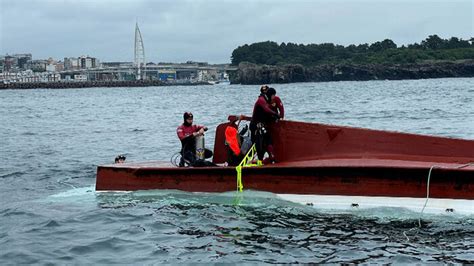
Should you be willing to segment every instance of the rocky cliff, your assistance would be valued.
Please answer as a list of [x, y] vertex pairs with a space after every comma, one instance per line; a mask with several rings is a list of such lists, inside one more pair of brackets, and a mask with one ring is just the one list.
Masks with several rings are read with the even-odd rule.
[[330, 64], [307, 67], [300, 65], [285, 65], [281, 66], [259, 65], [248, 63], [242, 63], [238, 65], [238, 70], [230, 75], [231, 84], [261, 84], [280, 83], [303, 82], [345, 81], [383, 80], [418, 79], [434, 78], [457, 77], [474, 77], [474, 60], [463, 60], [461, 61], [453, 61], [431, 62], [415, 64], [392, 65], [372, 64], [367, 65], [345, 64]]

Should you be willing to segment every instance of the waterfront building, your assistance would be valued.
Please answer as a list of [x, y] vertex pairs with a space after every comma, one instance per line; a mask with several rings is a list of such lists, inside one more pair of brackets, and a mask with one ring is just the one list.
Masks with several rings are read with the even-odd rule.
[[27, 70], [27, 66], [28, 64], [32, 59], [32, 54], [28, 53], [29, 54], [16, 54], [14, 55], [17, 59], [18, 68], [21, 70]]
[[55, 64], [56, 73], [57, 72], [65, 71], [64, 70], [64, 63], [60, 61], [57, 61]]
[[31, 70], [25, 70], [27, 71], [13, 72], [6, 72], [0, 73], [0, 83], [8, 84], [11, 83], [34, 82], [53, 82], [60, 81], [61, 77], [59, 73], [41, 72], [34, 72]]
[[198, 72], [197, 69], [179, 69], [181, 70], [177, 70], [177, 79], [180, 80], [187, 80], [189, 81], [194, 80], [196, 79], [198, 75], [197, 72]]
[[57, 71], [56, 67], [57, 61], [50, 57], [51, 58], [48, 58], [46, 66], [46, 71], [49, 72], [55, 72]]
[[159, 80], [164, 81], [172, 81], [176, 80], [176, 70], [162, 69], [164, 70], [158, 70], [158, 76]]
[[45, 72], [46, 70], [46, 66], [48, 63], [48, 61], [46, 60], [42, 60], [42, 59], [40, 60], [31, 60], [28, 64], [27, 68], [32, 70], [34, 72]]
[[102, 68], [122, 68], [129, 67], [129, 68], [133, 67], [134, 62], [102, 62], [101, 65]]
[[79, 59], [81, 69], [85, 69], [96, 68], [97, 64], [96, 63], [97, 59], [93, 57], [85, 56], [81, 56]]
[[18, 70], [17, 63], [17, 58], [12, 56], [7, 55], [7, 56], [4, 57], [4, 71], [7, 72], [15, 72]]
[[28, 64], [31, 60], [33, 55], [29, 54], [14, 54], [12, 55], [8, 55], [0, 57], [0, 69], [1, 71], [10, 72], [16, 72], [24, 70], [26, 70]]
[[98, 64], [98, 62], [97, 58], [88, 56], [81, 56], [79, 57], [74, 57], [64, 58], [64, 70], [71, 70], [86, 69], [97, 68]]
[[74, 81], [87, 81], [87, 75], [79, 74], [75, 75], [74, 76]]
[[218, 75], [216, 69], [212, 69], [211, 68], [207, 69], [200, 69], [197, 71], [198, 77], [197, 75], [197, 80], [200, 82], [213, 81], [217, 80]]
[[46, 66], [46, 71], [49, 72], [55, 72], [56, 70], [56, 68], [54, 64], [50, 63], [49, 62]]
[[64, 66], [63, 62], [59, 61], [60, 62], [52, 61], [54, 62], [49, 62], [46, 66], [46, 71], [49, 72], [60, 72], [64, 70]]
[[193, 65], [197, 66], [202, 67], [208, 66], [210, 64], [207, 62], [200, 62], [192, 61], [188, 61], [184, 64], [189, 65]]
[[68, 58], [64, 58], [64, 70], [75, 70], [79, 69], [79, 59], [74, 57], [70, 57]]

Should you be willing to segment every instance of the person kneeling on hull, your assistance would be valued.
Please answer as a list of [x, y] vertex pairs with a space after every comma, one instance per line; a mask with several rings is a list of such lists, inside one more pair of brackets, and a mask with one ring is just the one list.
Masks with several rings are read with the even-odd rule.
[[213, 166], [214, 164], [204, 160], [213, 156], [212, 151], [204, 147], [204, 132], [208, 130], [208, 128], [204, 126], [200, 125], [193, 125], [193, 114], [189, 112], [185, 112], [183, 116], [184, 123], [177, 128], [177, 135], [180, 140], [182, 145], [181, 152], [181, 158], [179, 163], [179, 167], [184, 167], [186, 164], [192, 166]]

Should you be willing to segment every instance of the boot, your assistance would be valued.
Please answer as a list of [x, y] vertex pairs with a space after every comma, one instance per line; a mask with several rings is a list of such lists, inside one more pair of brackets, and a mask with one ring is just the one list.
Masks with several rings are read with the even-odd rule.
[[273, 150], [273, 145], [268, 145], [267, 150], [267, 152], [269, 156], [268, 158], [270, 163], [272, 164], [275, 163], [275, 158], [273, 152], [274, 148]]

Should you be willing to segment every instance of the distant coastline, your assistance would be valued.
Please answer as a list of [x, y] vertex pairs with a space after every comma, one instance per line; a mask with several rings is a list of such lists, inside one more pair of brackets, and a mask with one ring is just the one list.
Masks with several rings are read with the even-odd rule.
[[158, 80], [132, 80], [130, 81], [91, 81], [69, 82], [60, 81], [44, 82], [37, 82], [15, 83], [4, 84], [0, 83], [0, 90], [9, 89], [38, 89], [42, 88], [53, 89], [78, 88], [106, 87], [137, 87], [160, 86], [171, 86], [204, 85], [212, 85], [207, 82], [184, 82], [177, 83], [165, 82]]
[[330, 43], [312, 44], [278, 43], [270, 41], [241, 45], [232, 52], [231, 62], [233, 66], [238, 66], [238, 70], [230, 75], [231, 84], [254, 84], [304, 82], [339, 81], [390, 80], [439, 78], [454, 77], [474, 77], [474, 38], [467, 40], [455, 37], [444, 39], [436, 35], [431, 35], [419, 43], [398, 46], [394, 41], [387, 39], [369, 44], [351, 44], [346, 46]]
[[277, 65], [260, 65], [244, 62], [239, 64], [238, 70], [230, 74], [229, 78], [232, 84], [246, 84], [248, 85], [259, 84], [306, 82], [348, 81], [387, 80], [420, 79], [436, 78], [459, 77], [474, 77], [474, 60], [458, 60], [454, 61], [439, 61], [419, 63], [403, 64], [355, 64], [351, 63], [335, 64], [326, 64], [314, 66], [304, 66], [299, 64]]

